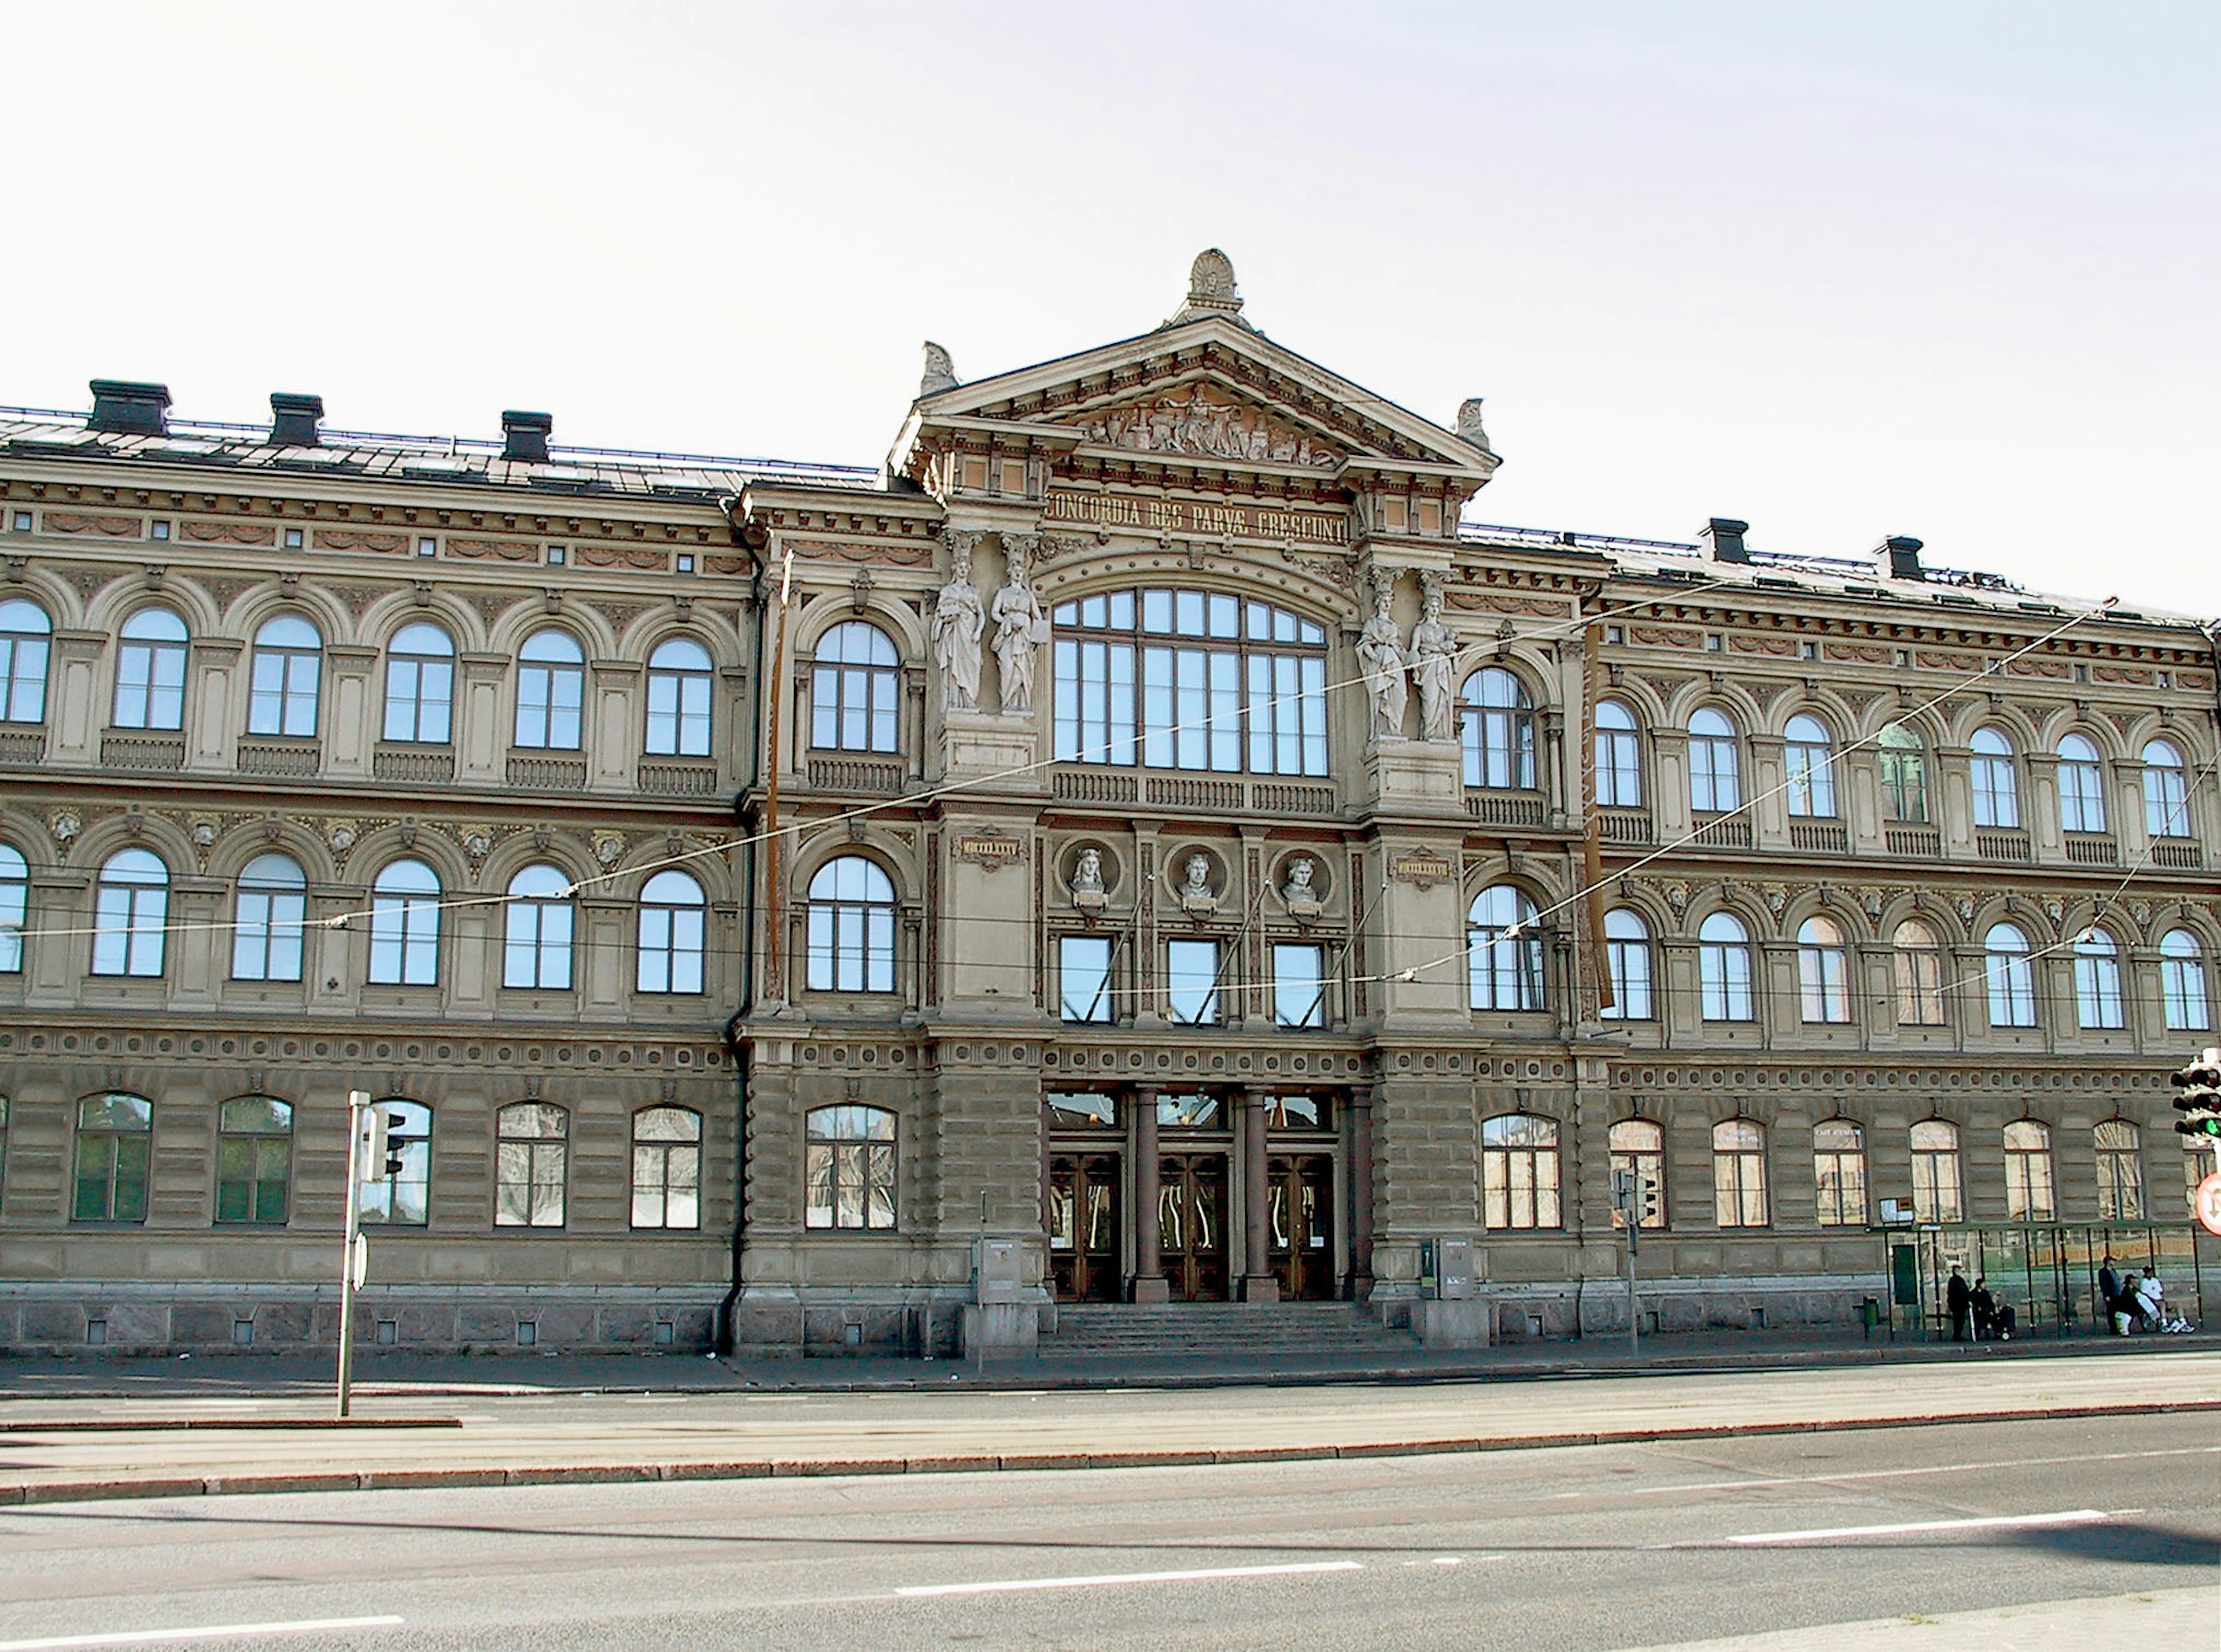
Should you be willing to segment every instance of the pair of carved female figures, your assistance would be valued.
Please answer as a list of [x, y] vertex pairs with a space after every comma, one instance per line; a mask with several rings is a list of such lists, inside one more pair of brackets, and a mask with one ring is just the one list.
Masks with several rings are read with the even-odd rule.
[[1006, 581], [986, 606], [971, 579], [972, 555], [979, 535], [952, 531], [948, 536], [954, 566], [952, 577], [937, 595], [932, 622], [932, 641], [935, 662], [942, 675], [948, 708], [960, 710], [976, 710], [979, 698], [982, 633], [991, 615], [997, 626], [992, 645], [1001, 673], [1000, 711], [1006, 715], [1031, 712], [1036, 648], [1049, 638], [1049, 623], [1029, 583], [1030, 562], [1039, 542], [1035, 535], [1004, 535]]
[[1442, 594], [1432, 579], [1423, 582], [1423, 614], [1406, 647], [1390, 612], [1394, 583], [1392, 578], [1375, 580], [1373, 613], [1360, 634], [1357, 652], [1370, 702], [1373, 739], [1402, 737], [1410, 682], [1416, 682], [1420, 694], [1421, 737], [1432, 742], [1455, 739], [1455, 671], [1460, 644], [1456, 631], [1442, 618]]

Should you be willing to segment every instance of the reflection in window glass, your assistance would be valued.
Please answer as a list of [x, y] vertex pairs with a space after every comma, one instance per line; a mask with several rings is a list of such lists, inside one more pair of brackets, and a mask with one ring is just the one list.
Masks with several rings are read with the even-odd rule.
[[1712, 1131], [1717, 1224], [1723, 1228], [1763, 1227], [1768, 1223], [1764, 1128], [1753, 1121], [1740, 1119], [1722, 1122]]
[[1791, 717], [1786, 729], [1785, 757], [1789, 812], [1794, 817], [1830, 818], [1836, 816], [1831, 736], [1824, 725], [1809, 714]]
[[151, 1103], [144, 1098], [122, 1092], [109, 1092], [80, 1101], [75, 1148], [72, 1221], [82, 1222], [144, 1223], [147, 1214], [151, 1148]]
[[288, 1220], [293, 1111], [289, 1103], [259, 1095], [227, 1100], [220, 1108], [215, 1218], [218, 1223], [283, 1224]]
[[119, 630], [116, 685], [111, 722], [119, 729], [172, 730], [182, 729], [188, 634], [183, 620], [166, 609], [146, 609], [133, 616]]
[[1063, 1129], [1115, 1129], [1118, 1123], [1118, 1106], [1113, 1096], [1097, 1092], [1049, 1092], [1047, 1098], [1052, 1125]]
[[1521, 680], [1510, 672], [1492, 666], [1474, 673], [1464, 684], [1460, 719], [1464, 755], [1464, 783], [1470, 787], [1532, 790], [1536, 785], [1535, 725], [1531, 698]]
[[1484, 1221], [1489, 1229], [1554, 1229], [1561, 1226], [1559, 1126], [1553, 1120], [1531, 1115], [1516, 1114], [1490, 1117], [1482, 1123]]
[[1705, 918], [1699, 929], [1700, 1014], [1705, 1021], [1744, 1022], [1755, 1020], [1751, 951], [1747, 930], [1740, 920], [1727, 912], [1716, 912]]
[[47, 613], [28, 600], [0, 600], [0, 723], [37, 723], [44, 720], [45, 695], [52, 627]]
[[428, 1223], [431, 1111], [425, 1105], [391, 1097], [373, 1104], [386, 1115], [388, 1153], [385, 1162], [360, 1166], [360, 1217], [365, 1223], [422, 1226]]
[[2023, 930], [2010, 923], [1993, 925], [1985, 939], [1989, 1021], [1993, 1027], [2033, 1027], [2036, 1022], [2035, 987], [2030, 947]]
[[1964, 1220], [1964, 1200], [1957, 1127], [1942, 1120], [1931, 1119], [1915, 1123], [1910, 1132], [1914, 1214], [1916, 1221], [1931, 1223], [1955, 1223]]
[[2015, 754], [2011, 741], [1999, 729], [1986, 727], [1977, 730], [1972, 738], [1971, 774], [1974, 821], [1977, 827], [2017, 829], [2020, 823]]
[[708, 651], [694, 640], [682, 636], [667, 639], [651, 654], [647, 677], [647, 715], [645, 748], [649, 755], [704, 756], [710, 754], [713, 663]]
[[2003, 1134], [2006, 1189], [2006, 1216], [2011, 1221], [2052, 1221], [2056, 1216], [2049, 1130], [2039, 1123], [2026, 1119], [2006, 1123]]
[[1599, 1011], [1604, 1019], [1649, 1020], [1655, 1017], [1653, 997], [1650, 932], [1642, 916], [1629, 908], [1615, 908], [1606, 913], [1605, 923], [1605, 950], [1614, 1002]]
[[2069, 832], [2103, 833], [2107, 829], [2103, 766], [2097, 748], [2083, 735], [2071, 734], [2062, 738], [2058, 748], [2057, 780], [2063, 829]]
[[[1654, 1121], [1636, 1119], [1615, 1122], [1608, 1130], [1609, 1167], [1615, 1177], [1624, 1173], [1637, 1176], [1645, 1188], [1655, 1191], [1637, 1204], [1642, 1213], [1640, 1228], [1662, 1230], [1667, 1224], [1664, 1194], [1663, 1128]], [[1627, 1214], [1615, 1203], [1612, 1213], [1613, 1227], [1624, 1230]]]
[[885, 1230], [895, 1227], [896, 1156], [896, 1115], [885, 1110], [858, 1104], [812, 1109], [807, 1116], [805, 1150], [805, 1226], [814, 1229]]
[[566, 633], [547, 629], [534, 635], [520, 648], [514, 744], [520, 748], [578, 750], [581, 745], [584, 684], [583, 654], [577, 642]]
[[1116, 1007], [1111, 985], [1112, 939], [1104, 936], [1066, 936], [1059, 940], [1059, 966], [1061, 1019], [1068, 1023], [1109, 1023], [1114, 1021]]
[[1607, 700], [1598, 703], [1595, 711], [1595, 748], [1593, 762], [1596, 802], [1600, 807], [1636, 809], [1643, 805], [1639, 734], [1634, 714], [1620, 702]]
[[2101, 1220], [2136, 1221], [2145, 1217], [2143, 1177], [2141, 1172], [2140, 1134], [2136, 1125], [2117, 1117], [2099, 1123], [2093, 1132], [2099, 1186], [2099, 1216]]
[[894, 989], [894, 892], [889, 878], [874, 862], [851, 854], [830, 860], [812, 876], [807, 894], [807, 984], [811, 990], [853, 992], [892, 992]]
[[270, 854], [257, 857], [243, 869], [239, 880], [233, 942], [232, 976], [241, 980], [299, 981], [303, 977], [303, 942], [305, 922], [306, 879], [299, 866], [285, 854]]
[[253, 735], [307, 738], [316, 735], [322, 638], [316, 628], [302, 616], [287, 615], [266, 622], [257, 633], [252, 650], [248, 730]]
[[1938, 1026], [1944, 1024], [1945, 1016], [1943, 987], [1943, 954], [1932, 929], [1919, 920], [1908, 920], [1898, 925], [1893, 938], [1897, 1019], [1903, 1025]]
[[436, 985], [441, 886], [436, 874], [422, 861], [405, 860], [393, 862], [380, 872], [373, 885], [368, 977], [372, 984]]
[[496, 1226], [560, 1227], [564, 1225], [568, 1155], [568, 1112], [560, 1106], [537, 1103], [523, 1103], [504, 1107], [497, 1113]]
[[706, 904], [702, 886], [687, 873], [667, 868], [650, 878], [642, 888], [638, 918], [635, 989], [643, 992], [698, 994], [704, 991]]
[[1215, 941], [1173, 940], [1168, 943], [1166, 976], [1167, 1013], [1172, 1020], [1186, 1024], [1215, 1023], [1219, 1018], [1219, 943]]
[[641, 1110], [633, 1116], [630, 1226], [635, 1230], [697, 1230], [700, 1224], [702, 1116], [683, 1107], [664, 1106]]
[[1289, 1028], [1317, 1028], [1324, 1025], [1323, 948], [1315, 944], [1277, 943], [1273, 948], [1274, 1024]]
[[[2162, 997], [2165, 1024], [2168, 1030], [2209, 1030], [2212, 1024], [2206, 973], [2197, 938], [2187, 929], [2175, 929], [2164, 935], [2160, 944]], [[7, 922], [4, 883], [0, 883], [0, 967], [4, 967], [4, 930]], [[0, 865], [0, 879], [5, 876], [4, 865]]]
[[1220, 1099], [1215, 1096], [1199, 1093], [1182, 1094], [1159, 1094], [1158, 1114], [1160, 1128], [1211, 1129], [1223, 1129], [1223, 1111]]
[[145, 849], [126, 849], [110, 857], [102, 867], [96, 893], [96, 923], [91, 965], [91, 974], [104, 976], [157, 977], [163, 974], [167, 924], [168, 869], [160, 859]]
[[816, 748], [893, 754], [898, 748], [899, 659], [892, 641], [875, 626], [862, 621], [848, 621], [832, 627], [817, 643], [812, 671], [812, 746]]
[[20, 973], [23, 967], [23, 931], [28, 924], [28, 868], [25, 857], [12, 846], [0, 842], [0, 973]]
[[1868, 1218], [1867, 1171], [1862, 1129], [1851, 1120], [1838, 1118], [1821, 1122], [1813, 1129], [1813, 1152], [1817, 1192], [1817, 1219], [1821, 1226], [1864, 1226]]
[[389, 742], [446, 744], [451, 740], [454, 649], [447, 634], [435, 625], [419, 622], [405, 627], [394, 636], [387, 653], [382, 737]]

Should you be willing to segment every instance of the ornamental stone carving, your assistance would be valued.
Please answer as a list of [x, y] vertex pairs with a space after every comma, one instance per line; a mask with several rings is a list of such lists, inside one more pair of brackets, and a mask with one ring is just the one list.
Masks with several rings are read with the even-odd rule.
[[979, 591], [971, 582], [972, 556], [982, 535], [951, 529], [943, 535], [952, 559], [952, 575], [936, 596], [932, 621], [932, 644], [935, 661], [942, 679], [945, 706], [951, 710], [976, 710], [979, 685], [980, 647], [985, 616]]
[[1186, 865], [1184, 881], [1176, 892], [1182, 911], [1198, 920], [1216, 914], [1220, 902], [1212, 881], [1212, 863], [1210, 855], [1198, 852], [1189, 854]]
[[1030, 715], [1037, 648], [1049, 640], [1050, 625], [1029, 583], [1030, 565], [1039, 544], [1036, 535], [1006, 534], [1002, 536], [1006, 561], [1006, 583], [995, 593], [991, 610], [996, 627], [993, 646], [1000, 672], [1000, 710], [1005, 715]]
[[1371, 710], [1371, 737], [1375, 740], [1402, 737], [1408, 697], [1405, 657], [1402, 640], [1390, 612], [1394, 581], [1393, 572], [1383, 571], [1375, 574], [1373, 614], [1361, 633], [1356, 652], [1365, 679]]
[[1316, 863], [1310, 856], [1298, 856], [1290, 860], [1287, 867], [1287, 879], [1279, 892], [1283, 904], [1291, 917], [1299, 923], [1308, 923], [1316, 919], [1323, 910], [1323, 903], [1315, 882]]
[[1076, 426], [1093, 442], [1130, 450], [1315, 467], [1330, 467], [1342, 460], [1342, 454], [1286, 423], [1199, 385], [1148, 401], [1113, 408]]
[[1438, 574], [1422, 573], [1423, 615], [1411, 638], [1411, 672], [1419, 691], [1422, 737], [1428, 741], [1448, 742], [1457, 738], [1455, 693], [1455, 674], [1460, 644], [1457, 632], [1442, 619], [1443, 600]]

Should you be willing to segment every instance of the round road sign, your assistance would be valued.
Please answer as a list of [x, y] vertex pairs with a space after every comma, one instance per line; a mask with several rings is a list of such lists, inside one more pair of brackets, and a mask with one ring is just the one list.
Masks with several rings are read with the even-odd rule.
[[2198, 1219], [2209, 1233], [2221, 1237], [2221, 1170], [2206, 1174], [2198, 1185], [2194, 1197], [2195, 1208]]

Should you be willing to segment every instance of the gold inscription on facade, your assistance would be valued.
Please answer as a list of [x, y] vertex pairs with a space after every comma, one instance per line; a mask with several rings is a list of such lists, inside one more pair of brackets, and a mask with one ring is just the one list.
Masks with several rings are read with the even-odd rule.
[[1048, 494], [1046, 516], [1049, 521], [1138, 529], [1152, 533], [1200, 534], [1341, 545], [1349, 543], [1349, 527], [1346, 516], [1267, 509], [1245, 505], [1206, 504], [1106, 493], [1059, 491]]
[[954, 853], [956, 859], [974, 860], [991, 872], [1004, 865], [1016, 863], [1023, 858], [1024, 844], [1021, 838], [999, 833], [960, 835], [955, 841]]

